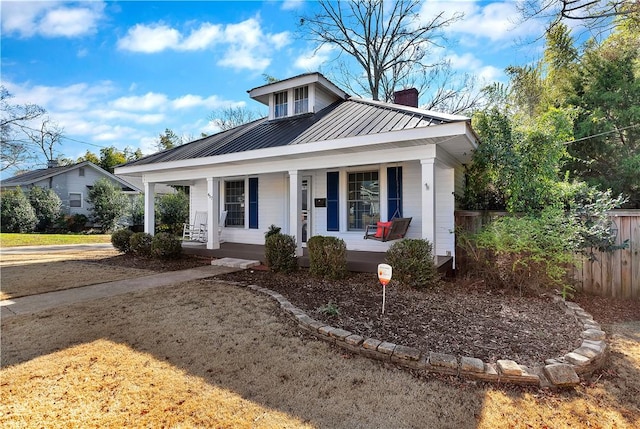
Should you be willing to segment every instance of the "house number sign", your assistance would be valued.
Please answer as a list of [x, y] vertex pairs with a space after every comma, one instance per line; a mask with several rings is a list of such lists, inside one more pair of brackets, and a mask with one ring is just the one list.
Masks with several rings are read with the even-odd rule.
[[383, 287], [382, 315], [385, 311], [386, 286], [391, 279], [392, 275], [392, 267], [387, 264], [379, 264], [377, 271], [379, 280]]

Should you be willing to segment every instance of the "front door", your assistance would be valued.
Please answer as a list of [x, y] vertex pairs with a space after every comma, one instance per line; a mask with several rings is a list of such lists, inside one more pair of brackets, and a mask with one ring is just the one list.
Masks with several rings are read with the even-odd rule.
[[312, 194], [311, 190], [312, 176], [303, 176], [302, 180], [301, 189], [301, 202], [302, 208], [301, 212], [302, 226], [302, 242], [306, 243], [311, 231], [312, 213], [313, 211], [311, 202], [311, 198]]

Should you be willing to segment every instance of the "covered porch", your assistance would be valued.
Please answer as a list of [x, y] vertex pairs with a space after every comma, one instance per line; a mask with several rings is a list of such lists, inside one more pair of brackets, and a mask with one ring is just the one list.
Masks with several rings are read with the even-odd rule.
[[[226, 257], [233, 258], [253, 260], [258, 260], [264, 263], [265, 247], [264, 245], [223, 242], [218, 249], [207, 249], [206, 243], [190, 242], [183, 242], [183, 251], [188, 254], [216, 258], [222, 258]], [[347, 270], [355, 272], [370, 272], [375, 273], [377, 269], [377, 265], [384, 262], [385, 256], [385, 252], [375, 252], [347, 250]], [[453, 273], [453, 256], [437, 256], [436, 263], [439, 272], [450, 277]], [[300, 267], [309, 267], [309, 260], [307, 248], [303, 247], [303, 255], [298, 258]]]

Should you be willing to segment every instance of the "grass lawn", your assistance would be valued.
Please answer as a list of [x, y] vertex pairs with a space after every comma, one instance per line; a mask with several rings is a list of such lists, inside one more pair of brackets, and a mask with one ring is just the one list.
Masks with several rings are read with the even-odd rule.
[[83, 244], [110, 243], [111, 235], [105, 234], [93, 234], [89, 235], [83, 234], [30, 234], [8, 233], [2, 233], [0, 236], [0, 247], [4, 248], [6, 247], [27, 246], [50, 245]]

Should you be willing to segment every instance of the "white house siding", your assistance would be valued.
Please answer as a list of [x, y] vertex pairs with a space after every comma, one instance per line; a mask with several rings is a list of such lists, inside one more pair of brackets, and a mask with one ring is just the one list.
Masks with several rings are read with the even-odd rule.
[[328, 106], [334, 102], [335, 102], [335, 95], [328, 92], [321, 87], [316, 85], [314, 92], [315, 92], [315, 112], [317, 112]]
[[[459, 165], [459, 166], [455, 168], [455, 196], [463, 196], [465, 188], [465, 169], [463, 165]], [[456, 209], [458, 206], [457, 201], [456, 203]]]
[[449, 252], [453, 256], [455, 251], [455, 237], [453, 232], [455, 227], [454, 217], [455, 203], [454, 191], [455, 187], [455, 176], [454, 169], [450, 167], [436, 166], [436, 247], [435, 251], [436, 255], [445, 255]]

